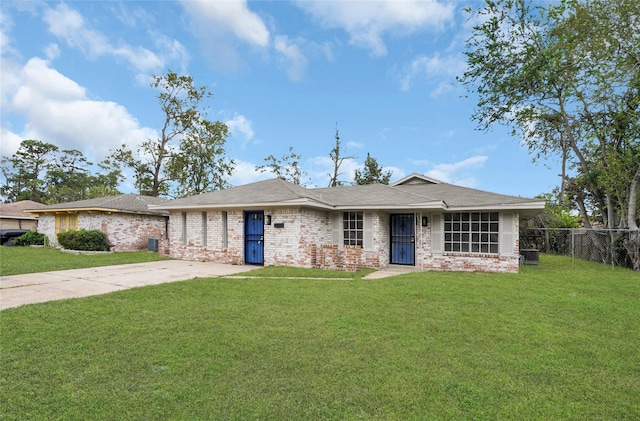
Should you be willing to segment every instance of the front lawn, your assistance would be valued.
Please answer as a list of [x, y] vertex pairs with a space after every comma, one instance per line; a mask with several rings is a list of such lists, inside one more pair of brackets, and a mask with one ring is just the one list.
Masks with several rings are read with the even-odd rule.
[[128, 290], [101, 296], [31, 305], [2, 311], [0, 339], [0, 417], [7, 420], [44, 419], [139, 420], [269, 419], [278, 420], [363, 419], [491, 419], [640, 419], [640, 275], [628, 270], [555, 256], [542, 256], [540, 267], [523, 267], [520, 274], [416, 273], [378, 280], [253, 278], [249, 279], [198, 279]]
[[113, 265], [155, 261], [165, 259], [156, 253], [146, 251], [134, 252], [124, 252], [100, 254], [75, 254], [63, 252], [57, 249], [33, 247], [14, 247], [0, 246], [0, 276], [4, 276], [28, 273], [34, 273], [50, 271]]

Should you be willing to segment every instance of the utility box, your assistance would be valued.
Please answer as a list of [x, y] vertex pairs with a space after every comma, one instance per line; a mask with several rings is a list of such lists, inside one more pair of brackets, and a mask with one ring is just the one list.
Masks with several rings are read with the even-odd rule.
[[148, 241], [148, 249], [149, 251], [158, 252], [158, 249], [159, 239], [155, 238], [149, 238]]
[[523, 249], [519, 251], [522, 256], [523, 256], [525, 265], [538, 265], [539, 263], [539, 250], [535, 249]]

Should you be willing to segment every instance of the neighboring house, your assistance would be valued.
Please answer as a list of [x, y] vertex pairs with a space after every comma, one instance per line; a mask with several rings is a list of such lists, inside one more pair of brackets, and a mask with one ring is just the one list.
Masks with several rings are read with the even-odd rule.
[[64, 231], [84, 229], [89, 230], [100, 230], [105, 233], [113, 251], [127, 251], [148, 249], [149, 238], [162, 238], [166, 233], [168, 221], [168, 212], [160, 209], [149, 210], [149, 205], [159, 205], [169, 201], [160, 198], [131, 194], [125, 194], [71, 202], [52, 205], [36, 209], [29, 209], [29, 212], [39, 216], [38, 231], [46, 235], [52, 245], [57, 245], [57, 234]]
[[31, 200], [25, 200], [11, 203], [0, 204], [0, 230], [15, 229], [33, 230], [37, 225], [37, 217], [28, 212], [25, 212], [26, 209], [35, 209], [47, 206]]
[[172, 258], [263, 265], [282, 265], [350, 270], [361, 268], [383, 268], [392, 265], [403, 265], [422, 270], [444, 270], [517, 272], [519, 264], [519, 221], [544, 208], [545, 201], [496, 194], [448, 184], [414, 173], [389, 186], [382, 184], [308, 189], [277, 179], [264, 181], [167, 202], [149, 208], [170, 211], [169, 235], [164, 241], [164, 249]]

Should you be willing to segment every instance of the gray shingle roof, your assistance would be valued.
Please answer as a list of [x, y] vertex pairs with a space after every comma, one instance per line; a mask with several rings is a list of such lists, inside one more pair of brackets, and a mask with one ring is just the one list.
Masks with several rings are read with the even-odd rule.
[[171, 202], [162, 198], [132, 194], [123, 194], [125, 195], [110, 196], [51, 205], [41, 208], [28, 210], [35, 213], [45, 213], [51, 211], [57, 211], [68, 210], [72, 211], [85, 210], [95, 210], [156, 215], [167, 215], [166, 211], [159, 209], [150, 209], [148, 205], [161, 205]]
[[457, 186], [431, 179], [416, 176], [390, 186], [379, 184], [308, 189], [292, 184], [280, 179], [273, 179], [171, 201], [151, 207], [158, 209], [180, 209], [289, 206], [305, 206], [329, 209], [444, 209], [489, 208], [504, 209], [508, 208], [529, 209], [539, 209], [544, 207], [544, 201], [513, 196], [504, 195]]
[[0, 204], [0, 217], [8, 218], [21, 219], [35, 219], [31, 214], [24, 211], [27, 209], [32, 209], [45, 207], [46, 205], [41, 204], [41, 203], [29, 200], [24, 200], [22, 201], [14, 202], [10, 203]]
[[228, 189], [215, 191], [185, 198], [175, 199], [156, 208], [166, 208], [193, 207], [203, 206], [207, 207], [211, 206], [222, 205], [231, 207], [236, 206], [243, 206], [260, 205], [276, 203], [296, 203], [302, 201], [316, 200], [313, 191], [287, 182], [281, 179], [272, 179], [235, 187]]

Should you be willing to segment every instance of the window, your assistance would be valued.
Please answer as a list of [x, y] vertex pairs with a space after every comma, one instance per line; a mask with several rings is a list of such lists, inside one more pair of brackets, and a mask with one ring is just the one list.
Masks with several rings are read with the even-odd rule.
[[184, 212], [183, 211], [181, 215], [182, 217], [182, 244], [185, 245], [187, 244], [187, 214]]
[[485, 253], [497, 254], [499, 251], [499, 214], [496, 212], [475, 212], [471, 213], [450, 213], [444, 215], [444, 233], [445, 237], [444, 244], [446, 252]]
[[202, 246], [205, 247], [207, 246], [207, 212], [202, 212]]
[[343, 245], [354, 245], [363, 246], [364, 229], [363, 224], [363, 212], [343, 212]]
[[78, 214], [57, 214], [55, 220], [55, 225], [56, 233], [69, 231], [78, 229]]
[[228, 215], [227, 211], [222, 211], [222, 248], [224, 249], [228, 248]]

